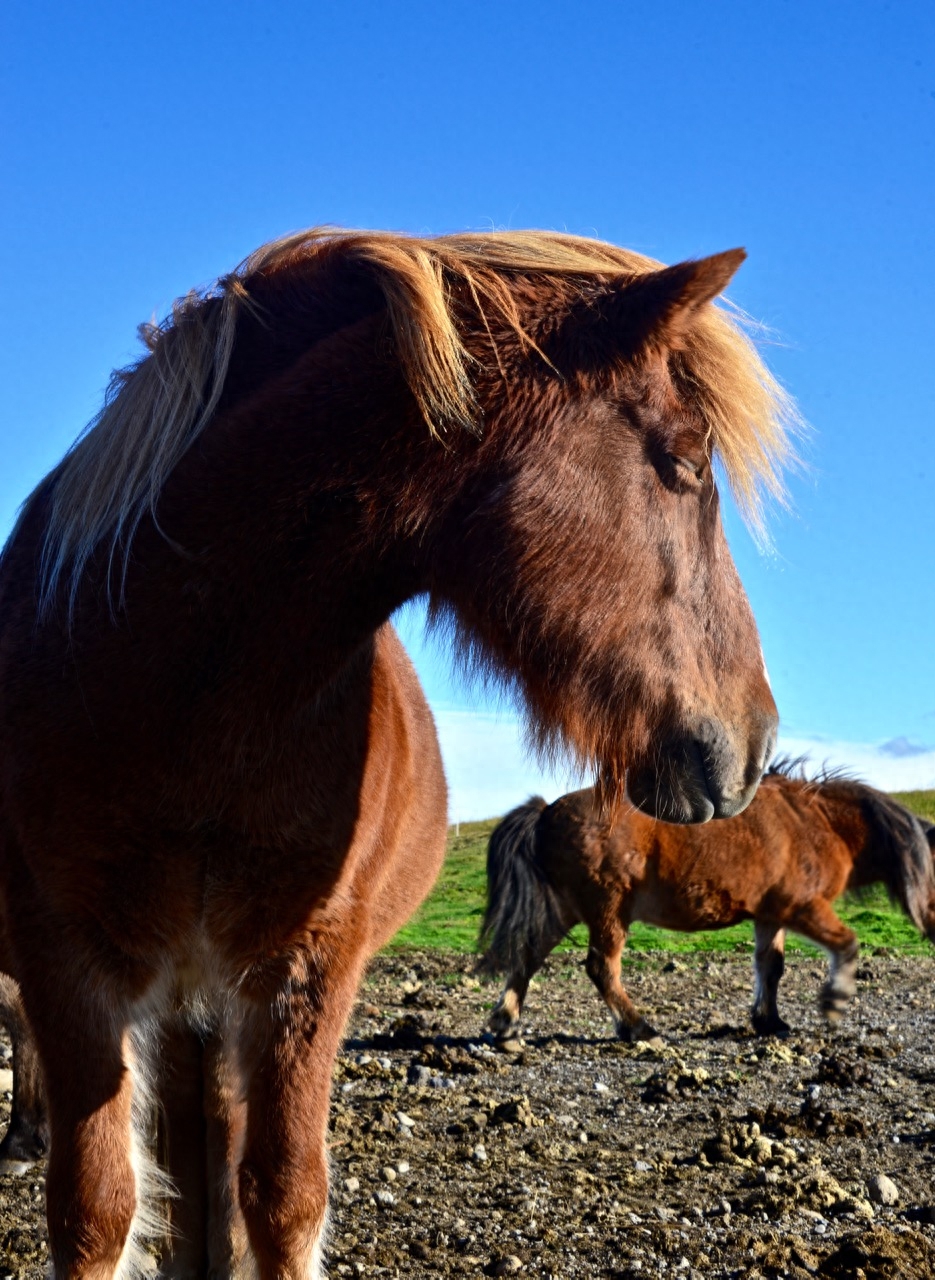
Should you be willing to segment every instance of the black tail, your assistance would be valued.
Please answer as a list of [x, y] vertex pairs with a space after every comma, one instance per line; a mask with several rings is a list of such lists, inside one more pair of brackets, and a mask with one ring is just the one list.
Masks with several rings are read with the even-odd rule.
[[537, 826], [540, 815], [547, 806], [543, 797], [533, 797], [509, 813], [497, 826], [490, 837], [487, 858], [488, 902], [479, 940], [483, 952], [479, 968], [488, 973], [510, 973], [538, 964], [567, 932], [559, 898], [544, 876], [536, 856]]

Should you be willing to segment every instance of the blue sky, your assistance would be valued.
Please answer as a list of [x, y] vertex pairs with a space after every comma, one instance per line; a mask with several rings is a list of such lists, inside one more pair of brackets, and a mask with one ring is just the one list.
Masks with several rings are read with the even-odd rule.
[[[539, 226], [601, 236], [671, 261], [743, 244], [751, 255], [731, 288], [733, 299], [779, 334], [766, 354], [813, 426], [806, 472], [791, 479], [792, 510], [772, 517], [773, 555], [760, 555], [734, 515], [727, 518], [731, 542], [761, 627], [787, 744], [859, 769], [882, 785], [935, 785], [934, 597], [931, 584], [935, 543], [935, 5], [928, 3], [610, 4], [240, 3], [29, 5], [13, 0], [0, 10], [0, 147], [3, 304], [0, 321], [0, 535], [5, 534], [20, 500], [95, 411], [111, 368], [133, 356], [135, 327], [192, 285], [206, 283], [267, 238], [322, 221], [430, 232], [466, 227]], [[458, 818], [498, 811], [536, 784], [553, 792], [567, 783], [524, 762], [512, 713], [452, 682], [443, 648], [423, 644], [416, 612], [404, 628], [439, 719]]]

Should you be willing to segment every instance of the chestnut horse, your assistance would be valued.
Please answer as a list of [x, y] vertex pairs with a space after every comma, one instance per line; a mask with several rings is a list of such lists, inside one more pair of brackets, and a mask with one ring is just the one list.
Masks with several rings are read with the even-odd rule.
[[830, 953], [830, 974], [821, 994], [822, 1013], [834, 1025], [855, 990], [857, 936], [837, 917], [832, 904], [841, 893], [882, 882], [915, 925], [935, 944], [935, 833], [891, 797], [842, 774], [826, 773], [808, 780], [791, 760], [772, 765], [748, 810], [717, 827], [677, 827], [631, 811], [610, 825], [590, 789], [565, 795], [550, 805], [537, 796], [508, 814], [491, 835], [488, 852], [488, 904], [480, 938], [487, 944], [482, 967], [508, 975], [505, 989], [488, 1022], [505, 1042], [514, 1036], [530, 979], [572, 926], [584, 921], [590, 934], [586, 971], [611, 1012], [620, 1039], [646, 1040], [659, 1034], [635, 1009], [620, 981], [620, 961], [630, 923], [640, 921], [684, 932], [723, 928], [751, 918], [754, 922], [756, 990], [751, 1020], [758, 1035], [789, 1033], [777, 1007], [777, 988], [783, 972], [785, 929], [804, 935]]
[[[427, 595], [433, 616], [450, 618], [463, 655], [517, 689], [539, 749], [566, 748], [597, 772], [608, 805], [631, 800], [674, 821], [699, 821], [736, 814], [751, 800], [775, 740], [776, 716], [754, 622], [722, 533], [712, 463], [717, 455], [742, 503], [755, 514], [760, 486], [776, 487], [791, 406], [732, 317], [712, 304], [745, 256], [738, 250], [668, 268], [604, 243], [533, 231], [424, 238], [325, 229], [263, 247], [211, 291], [179, 301], [166, 323], [144, 329], [149, 354], [115, 377], [100, 415], [28, 500], [0, 561], [0, 888], [13, 968], [42, 1061], [52, 1129], [46, 1206], [56, 1276], [105, 1280], [127, 1270], [145, 1199], [139, 1101], [150, 1078], [167, 1119], [169, 1167], [188, 1217], [170, 1264], [175, 1275], [234, 1268], [204, 1254], [204, 1149], [237, 1168], [234, 1193], [261, 1280], [318, 1275], [327, 1201], [325, 1137], [331, 1064], [366, 956], [399, 913], [415, 904], [434, 872], [445, 807], [439, 783], [423, 841], [406, 836], [417, 758], [436, 749], [420, 693], [386, 619], [408, 598]], [[203, 1091], [213, 1120], [199, 1150], [189, 1137]]]

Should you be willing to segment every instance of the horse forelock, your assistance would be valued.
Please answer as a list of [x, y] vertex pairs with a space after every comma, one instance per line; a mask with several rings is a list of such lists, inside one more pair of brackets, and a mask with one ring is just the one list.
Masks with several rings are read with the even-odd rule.
[[[176, 464], [212, 419], [226, 383], [239, 314], [255, 305], [250, 291], [257, 278], [300, 270], [313, 286], [316, 266], [340, 257], [372, 272], [383, 295], [395, 351], [430, 432], [438, 434], [451, 426], [480, 431], [462, 312], [453, 306], [452, 289], [468, 300], [480, 334], [510, 331], [526, 351], [539, 350], [518, 303], [514, 277], [519, 276], [546, 301], [556, 296], [557, 280], [593, 290], [596, 281], [608, 288], [662, 266], [644, 255], [596, 240], [540, 231], [466, 233], [432, 238], [321, 227], [265, 244], [209, 290], [180, 299], [164, 323], [140, 328], [148, 353], [132, 366], [114, 373], [102, 408], [49, 478], [32, 495], [48, 494], [48, 515], [42, 552], [40, 607], [48, 608], [64, 580], [72, 603], [87, 561], [103, 545], [109, 546], [110, 588], [124, 579], [131, 541], [142, 517], [154, 513], [160, 492]], [[792, 401], [767, 370], [752, 341], [749, 322], [738, 310], [704, 307], [676, 358], [740, 505], [755, 529], [762, 529], [762, 494], [782, 495], [781, 467], [791, 456], [789, 434], [798, 421]]]

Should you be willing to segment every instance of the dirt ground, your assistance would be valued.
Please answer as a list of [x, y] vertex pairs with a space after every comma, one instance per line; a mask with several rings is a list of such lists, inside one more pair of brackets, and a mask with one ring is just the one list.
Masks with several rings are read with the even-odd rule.
[[[791, 958], [780, 994], [781, 1010], [795, 1028], [786, 1041], [757, 1041], [746, 1024], [752, 966], [745, 956], [681, 959], [647, 955], [623, 975], [634, 1000], [666, 1037], [664, 1045], [619, 1045], [576, 955], [554, 956], [529, 996], [521, 1052], [495, 1053], [481, 1032], [497, 988], [474, 980], [469, 959], [411, 954], [378, 959], [362, 992], [335, 1075], [331, 1136], [332, 1190], [328, 1275], [424, 1277], [525, 1274], [538, 1277], [835, 1277], [841, 1280], [935, 1277], [935, 1014], [932, 997], [935, 959], [874, 956], [860, 963], [860, 992], [840, 1030], [831, 1036], [821, 1025], [815, 1005], [824, 967], [816, 960]], [[19, 1176], [0, 1175], [0, 1280], [39, 1280], [45, 1271], [42, 1170]]]

